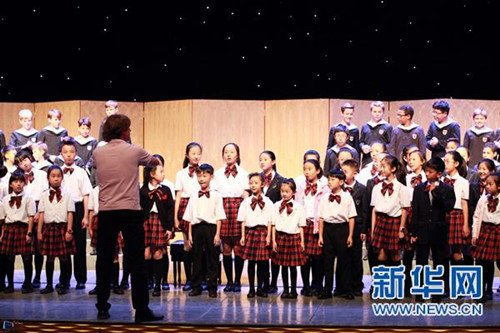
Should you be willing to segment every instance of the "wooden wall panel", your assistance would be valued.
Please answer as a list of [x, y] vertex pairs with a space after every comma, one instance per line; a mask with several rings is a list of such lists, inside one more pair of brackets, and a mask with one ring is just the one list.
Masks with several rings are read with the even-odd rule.
[[21, 109], [27, 109], [31, 110], [34, 115], [35, 105], [32, 103], [0, 103], [0, 128], [4, 133], [7, 145], [8, 143], [12, 132], [20, 127], [18, 114]]
[[78, 135], [77, 127], [77, 122], [80, 116], [80, 101], [60, 101], [56, 102], [35, 103], [35, 129], [40, 130], [48, 125], [47, 116], [47, 112], [51, 109], [58, 109], [62, 113], [61, 126], [67, 129], [70, 136], [74, 136]]
[[203, 147], [203, 154], [202, 161], [213, 165], [215, 169], [220, 168], [223, 164], [221, 153], [222, 147], [229, 142], [234, 142], [239, 145], [241, 154], [242, 166], [247, 172], [259, 171], [258, 160], [258, 156], [264, 148], [264, 101], [237, 101], [215, 100], [193, 100], [193, 141], [199, 142]]
[[286, 177], [295, 177], [302, 173], [302, 161], [303, 155], [306, 150], [313, 149], [317, 150], [321, 155], [323, 164], [328, 136], [329, 126], [329, 116], [330, 112], [328, 99], [317, 99], [313, 100], [292, 100], [266, 101], [265, 108], [266, 119], [265, 124], [265, 148], [274, 151], [277, 157], [278, 172]]
[[144, 148], [152, 154], [157, 153], [161, 154], [165, 160], [166, 178], [175, 183], [175, 173], [182, 168], [182, 164], [185, 152], [185, 146], [192, 141], [193, 125], [192, 109], [194, 101], [188, 100], [183, 101], [152, 102], [144, 104], [144, 128], [146, 129], [144, 133]]
[[[144, 103], [140, 102], [119, 102], [119, 112], [128, 116], [131, 120], [131, 139], [133, 143], [138, 145], [143, 146], [144, 142]], [[104, 105], [106, 101], [81, 101], [81, 111], [80, 116], [82, 117], [86, 116], [91, 118], [92, 126], [91, 135], [98, 138], [98, 132], [100, 124], [106, 115]]]

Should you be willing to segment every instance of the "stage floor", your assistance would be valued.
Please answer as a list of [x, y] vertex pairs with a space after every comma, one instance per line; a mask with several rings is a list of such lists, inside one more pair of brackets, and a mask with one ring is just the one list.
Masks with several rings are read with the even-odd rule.
[[[210, 299], [206, 293], [196, 297], [189, 297], [187, 293], [175, 288], [171, 285], [171, 290], [163, 293], [162, 297], [150, 297], [150, 307], [155, 311], [165, 315], [164, 324], [223, 325], [252, 325], [272, 326], [276, 325], [297, 326], [332, 326], [341, 327], [380, 326], [393, 327], [426, 326], [455, 327], [462, 326], [473, 327], [500, 326], [500, 294], [495, 293], [493, 302], [485, 303], [482, 317], [405, 317], [401, 316], [385, 317], [377, 317], [373, 313], [367, 287], [363, 296], [350, 301], [339, 298], [324, 300], [299, 296], [298, 300], [281, 300], [279, 295], [272, 295], [266, 299], [262, 298], [247, 299], [248, 288], [244, 287], [241, 293], [224, 293], [220, 287], [217, 299]], [[80, 291], [72, 289], [68, 295], [60, 296], [55, 293], [48, 295], [42, 295], [37, 292], [22, 296], [19, 282], [13, 295], [0, 293], [0, 318], [12, 320], [80, 322], [96, 322], [95, 296], [89, 296], [88, 292], [95, 284], [87, 284], [87, 290]], [[130, 290], [123, 295], [111, 295], [112, 307], [110, 311], [111, 318], [100, 323], [131, 323], [133, 319], [133, 311], [131, 305]], [[22, 271], [16, 271], [16, 281], [22, 281]], [[94, 271], [89, 271], [89, 280], [94, 281]], [[471, 300], [463, 299], [455, 303], [471, 303]], [[369, 276], [365, 276], [365, 285], [370, 286]], [[401, 302], [411, 302], [408, 298]], [[497, 277], [495, 287], [500, 281]]]

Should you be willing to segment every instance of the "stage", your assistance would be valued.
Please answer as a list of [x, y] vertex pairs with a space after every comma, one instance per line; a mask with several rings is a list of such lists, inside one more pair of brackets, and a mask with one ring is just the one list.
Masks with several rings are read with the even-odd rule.
[[[293, 326], [372, 327], [376, 326], [393, 328], [402, 327], [485, 327], [500, 326], [500, 294], [495, 293], [494, 301], [484, 304], [483, 316], [477, 317], [431, 317], [375, 316], [370, 305], [374, 302], [368, 296], [369, 276], [365, 276], [365, 288], [363, 296], [350, 301], [339, 298], [324, 300], [299, 296], [297, 300], [282, 300], [276, 294], [266, 298], [247, 299], [248, 287], [243, 287], [241, 293], [224, 293], [220, 286], [217, 299], [210, 299], [206, 293], [196, 297], [189, 297], [187, 293], [171, 285], [171, 291], [164, 291], [161, 298], [150, 297], [150, 306], [154, 311], [164, 314], [165, 318], [160, 324], [196, 325]], [[111, 319], [99, 322], [96, 317], [95, 296], [89, 296], [87, 292], [95, 286], [88, 282], [86, 290], [71, 289], [69, 294], [60, 296], [55, 293], [48, 295], [42, 295], [37, 292], [25, 295], [21, 294], [20, 283], [16, 283], [14, 294], [0, 294], [0, 318], [6, 320], [29, 321], [109, 324], [114, 323], [133, 323], [133, 314], [129, 290], [123, 295], [111, 295], [112, 308], [110, 310]], [[473, 303], [469, 298], [455, 301], [446, 300], [443, 302]], [[22, 270], [16, 270], [16, 281], [22, 281]], [[89, 280], [94, 281], [96, 271], [89, 271]], [[500, 282], [498, 277], [495, 282], [496, 287]], [[415, 302], [407, 299], [400, 302]]]

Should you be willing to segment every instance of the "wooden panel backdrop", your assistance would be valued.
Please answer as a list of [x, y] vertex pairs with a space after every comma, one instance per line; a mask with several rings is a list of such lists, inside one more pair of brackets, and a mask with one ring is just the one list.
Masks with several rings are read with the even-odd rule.
[[175, 173], [181, 169], [187, 143], [192, 142], [193, 124], [192, 109], [194, 101], [188, 100], [183, 101], [174, 101], [145, 103], [144, 108], [144, 128], [146, 129], [144, 133], [144, 148], [151, 153], [159, 153], [164, 157], [166, 169], [166, 178], [175, 183]]
[[21, 109], [30, 109], [34, 113], [34, 109], [35, 105], [32, 103], [0, 103], [0, 128], [4, 133], [7, 145], [9, 142], [11, 133], [20, 127], [19, 119], [18, 114]]
[[[131, 139], [133, 143], [142, 146], [144, 145], [144, 103], [140, 102], [119, 102], [119, 113], [122, 113], [131, 118]], [[106, 116], [104, 105], [106, 101], [81, 101], [81, 108], [80, 117], [90, 117], [92, 124], [91, 135], [98, 138], [98, 132], [100, 124]], [[76, 122], [74, 126], [78, 126]]]
[[266, 119], [265, 124], [265, 148], [274, 151], [277, 157], [278, 172], [286, 177], [295, 177], [302, 174], [302, 161], [303, 155], [306, 150], [313, 149], [317, 150], [322, 156], [322, 165], [327, 143], [329, 127], [329, 99], [315, 99], [313, 100], [288, 100], [266, 101], [265, 108]]
[[61, 122], [61, 126], [67, 129], [70, 136], [74, 136], [78, 135], [77, 126], [77, 122], [80, 116], [80, 101], [58, 101], [60, 102], [55, 102], [35, 103], [35, 128], [40, 130], [48, 125], [47, 112], [52, 109], [58, 109], [62, 114]]
[[264, 148], [264, 101], [240, 101], [218, 100], [193, 100], [193, 141], [199, 142], [203, 147], [203, 153], [202, 162], [210, 163], [216, 169], [223, 167], [223, 162], [221, 152], [223, 147], [226, 143], [233, 142], [237, 143], [240, 148], [241, 158], [242, 162], [241, 166], [248, 172], [259, 171], [258, 160], [258, 156]]

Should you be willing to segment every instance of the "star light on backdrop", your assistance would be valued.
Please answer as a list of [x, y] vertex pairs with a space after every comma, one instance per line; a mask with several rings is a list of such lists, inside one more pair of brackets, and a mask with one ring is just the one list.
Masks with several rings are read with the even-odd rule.
[[497, 87], [500, 65], [494, 50], [500, 33], [496, 17], [500, 7], [497, 1], [474, 0], [406, 2], [393, 0], [375, 1], [234, 1], [212, 0], [163, 3], [127, 1], [107, 1], [96, 4], [73, 0], [41, 2], [37, 1], [5, 2], [0, 3], [0, 34], [2, 38], [2, 52], [0, 56], [0, 101], [36, 101], [74, 99], [160, 100], [190, 98], [261, 99], [337, 97], [371, 99], [405, 99], [449, 97], [498, 99]]

